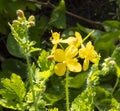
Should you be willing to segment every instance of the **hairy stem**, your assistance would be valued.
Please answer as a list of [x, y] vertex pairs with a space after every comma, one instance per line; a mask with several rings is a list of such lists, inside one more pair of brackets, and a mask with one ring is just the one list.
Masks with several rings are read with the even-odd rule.
[[66, 74], [66, 87], [65, 85], [66, 89], [65, 87], [66, 91], [66, 110], [69, 111], [69, 71], [67, 69]]
[[38, 111], [38, 107], [36, 102], [35, 95], [34, 87], [33, 80], [33, 75], [30, 62], [28, 54], [26, 54], [26, 58], [28, 70], [28, 74], [31, 88], [32, 92], [34, 105], [35, 107], [35, 111]]
[[119, 82], [119, 78], [117, 76], [116, 82], [112, 91], [112, 95], [113, 94]]

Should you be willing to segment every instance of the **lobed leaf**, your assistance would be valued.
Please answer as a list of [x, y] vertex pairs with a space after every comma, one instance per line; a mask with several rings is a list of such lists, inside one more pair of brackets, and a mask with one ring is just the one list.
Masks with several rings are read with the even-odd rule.
[[94, 111], [93, 98], [95, 95], [94, 96], [95, 93], [92, 88], [87, 88], [89, 89], [84, 90], [81, 94], [77, 96], [73, 102], [72, 101], [71, 111]]
[[5, 107], [15, 109], [19, 109], [23, 108], [20, 106], [23, 104], [21, 104], [23, 100], [26, 93], [26, 91], [24, 83], [21, 78], [21, 77], [17, 75], [14, 73], [13, 72], [10, 78], [11, 79], [5, 78], [4, 77], [1, 81], [2, 85], [2, 89], [0, 89], [0, 93], [1, 97], [0, 100], [0, 104]]
[[49, 69], [51, 65], [52, 61], [47, 59], [48, 56], [50, 55], [49, 52], [48, 52], [44, 50], [43, 50], [40, 55], [37, 61], [38, 65], [41, 69], [41, 71], [44, 71]]

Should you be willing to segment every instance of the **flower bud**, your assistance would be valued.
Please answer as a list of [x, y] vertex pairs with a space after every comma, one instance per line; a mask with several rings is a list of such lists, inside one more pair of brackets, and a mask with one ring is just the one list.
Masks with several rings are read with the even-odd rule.
[[35, 18], [32, 14], [28, 19], [29, 23], [30, 21], [34, 21], [35, 19]]
[[35, 22], [34, 21], [30, 21], [29, 24], [31, 26], [35, 26]]
[[19, 10], [16, 11], [16, 12], [18, 16], [18, 17], [23, 18], [24, 18], [24, 12], [23, 11], [19, 9]]
[[49, 55], [47, 58], [47, 60], [54, 60], [54, 56], [53, 55]]
[[13, 20], [13, 24], [16, 25], [20, 24], [21, 23], [17, 20]]

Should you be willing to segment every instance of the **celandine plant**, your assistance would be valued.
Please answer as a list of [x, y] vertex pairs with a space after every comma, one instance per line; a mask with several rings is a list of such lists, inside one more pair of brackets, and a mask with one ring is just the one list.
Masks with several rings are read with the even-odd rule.
[[[79, 32], [75, 31], [74, 36], [67, 37], [66, 39], [62, 39], [60, 33], [56, 32], [52, 32], [52, 35], [50, 39], [53, 45], [53, 47], [50, 51], [46, 51], [42, 49], [34, 47], [36, 41], [30, 41], [29, 36], [29, 28], [35, 25], [35, 17], [31, 16], [27, 19], [24, 14], [23, 10], [17, 10], [17, 16], [18, 16], [17, 20], [13, 20], [12, 24], [8, 23], [11, 29], [12, 36], [16, 41], [22, 54], [22, 58], [26, 61], [27, 71], [27, 78], [23, 80], [18, 74], [12, 73], [11, 74], [10, 78], [1, 78], [0, 99], [0, 105], [3, 107], [8, 108], [12, 110], [27, 111], [120, 111], [120, 99], [119, 95], [120, 91], [119, 81], [120, 75], [120, 47], [116, 47], [111, 56], [107, 58], [101, 62], [100, 59], [100, 55], [96, 52], [92, 43], [88, 38], [95, 32], [91, 31], [84, 39]], [[38, 58], [34, 63], [31, 59], [32, 52], [34, 52], [39, 50], [40, 54]]]
[[6, 78], [1, 79], [2, 87], [0, 90], [0, 94], [1, 96], [0, 101], [0, 105], [2, 105], [4, 107], [9, 108], [14, 110], [18, 110], [25, 111], [23, 110], [36, 111], [42, 110], [44, 111], [46, 109], [45, 107], [47, 104], [43, 97], [45, 89], [45, 84], [47, 80], [53, 72], [52, 71], [53, 67], [52, 63], [47, 62], [47, 60], [45, 59], [49, 54], [48, 52], [44, 51], [42, 51], [40, 56], [36, 62], [39, 63], [36, 65], [31, 62], [31, 53], [36, 51], [40, 51], [42, 49], [38, 48], [35, 48], [34, 46], [36, 42], [35, 41], [31, 41], [30, 42], [28, 33], [30, 27], [35, 26], [35, 18], [34, 16], [30, 16], [28, 19], [28, 21], [24, 15], [24, 12], [21, 10], [17, 10], [17, 16], [18, 16], [17, 20], [13, 20], [13, 22], [11, 25], [9, 22], [10, 29], [11, 27], [11, 32], [13, 37], [17, 42], [22, 54], [22, 57], [26, 60], [27, 70], [27, 81], [25, 81], [23, 82], [21, 77], [18, 75], [14, 73], [11, 74], [11, 78], [10, 79]]
[[[70, 109], [69, 104], [69, 88], [68, 90], [69, 84], [69, 73], [72, 72], [81, 72], [83, 68], [84, 72], [85, 71], [89, 68], [89, 63], [90, 61], [94, 63], [98, 63], [98, 57], [99, 57], [97, 53], [94, 49], [94, 46], [93, 46], [91, 41], [87, 42], [84, 46], [84, 42], [88, 37], [88, 36], [84, 39], [82, 41], [82, 37], [79, 32], [75, 32], [75, 37], [69, 37], [66, 39], [60, 39], [60, 34], [56, 32], [55, 31], [52, 35], [51, 41], [54, 45], [52, 49], [52, 54], [51, 54], [56, 62], [55, 69], [54, 67], [55, 74], [57, 74], [59, 76], [64, 76], [62, 75], [66, 74], [66, 83], [65, 87], [66, 95], [66, 111], [69, 111]], [[78, 58], [83, 59], [84, 59], [83, 64], [82, 66]], [[65, 43], [68, 45], [65, 48], [63, 45], [61, 45]], [[91, 33], [93, 33], [92, 31]]]

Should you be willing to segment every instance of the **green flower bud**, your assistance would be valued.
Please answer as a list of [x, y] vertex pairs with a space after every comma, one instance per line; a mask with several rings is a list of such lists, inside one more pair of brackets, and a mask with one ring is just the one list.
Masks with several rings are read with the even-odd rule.
[[29, 24], [31, 26], [35, 26], [35, 22], [34, 21], [30, 21]]
[[20, 24], [21, 23], [17, 20], [13, 20], [13, 24], [16, 25]]
[[28, 19], [29, 23], [30, 21], [34, 21], [35, 19], [35, 18], [32, 14]]
[[23, 18], [24, 18], [24, 12], [23, 11], [19, 9], [19, 10], [16, 11], [16, 12], [18, 16], [18, 17]]

